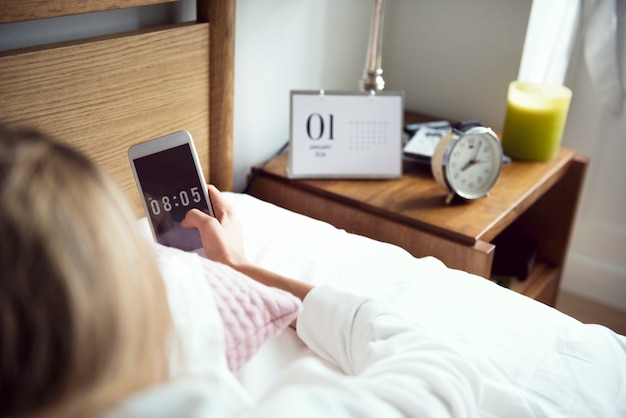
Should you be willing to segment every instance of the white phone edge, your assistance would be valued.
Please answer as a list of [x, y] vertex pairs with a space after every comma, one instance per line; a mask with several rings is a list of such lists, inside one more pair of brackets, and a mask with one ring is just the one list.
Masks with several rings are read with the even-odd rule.
[[181, 130], [159, 137], [135, 144], [129, 147], [128, 156], [133, 174], [150, 228], [154, 239], [157, 239], [155, 231], [149, 216], [149, 209], [145, 200], [143, 189], [141, 184], [135, 167], [134, 160], [143, 157], [175, 147], [186, 144], [190, 146], [192, 157], [196, 171], [201, 183], [205, 186], [202, 190], [203, 195], [206, 199], [209, 212], [209, 215], [214, 216], [214, 212], [212, 207], [212, 203], [208, 194], [207, 187], [195, 146], [191, 134], [185, 130]]

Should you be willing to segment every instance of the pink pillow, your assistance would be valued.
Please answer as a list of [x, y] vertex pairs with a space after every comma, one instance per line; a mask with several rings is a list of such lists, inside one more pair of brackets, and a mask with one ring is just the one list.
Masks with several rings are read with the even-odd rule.
[[[237, 371], [254, 355], [265, 341], [281, 332], [296, 318], [301, 309], [301, 301], [290, 293], [279, 289], [266, 286], [223, 264], [199, 256], [204, 278], [212, 289], [218, 310], [224, 325], [225, 335], [225, 348], [228, 365], [231, 371]], [[157, 244], [155, 245], [157, 256], [176, 253], [182, 256], [181, 251], [174, 248], [165, 247]]]
[[279, 289], [266, 286], [227, 266], [203, 258], [205, 267], [205, 277], [213, 290], [218, 310], [222, 318], [225, 330], [225, 342], [226, 354], [229, 368], [233, 371], [239, 370], [258, 350], [265, 341], [281, 332], [296, 318], [301, 309], [301, 301], [290, 293]]

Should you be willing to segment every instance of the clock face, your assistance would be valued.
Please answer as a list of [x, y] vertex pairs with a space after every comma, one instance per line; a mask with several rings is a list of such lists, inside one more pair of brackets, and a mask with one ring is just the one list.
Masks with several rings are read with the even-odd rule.
[[446, 164], [446, 178], [451, 189], [460, 196], [467, 199], [475, 199], [486, 195], [495, 183], [499, 176], [502, 164], [502, 154], [500, 142], [495, 136], [489, 132], [482, 131], [478, 133], [468, 133], [462, 136], [451, 145]]

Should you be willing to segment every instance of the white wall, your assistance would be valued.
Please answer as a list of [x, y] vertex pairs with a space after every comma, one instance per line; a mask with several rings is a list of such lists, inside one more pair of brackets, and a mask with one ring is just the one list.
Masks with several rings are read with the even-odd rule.
[[[569, 85], [574, 92], [562, 145], [573, 148], [590, 159], [585, 186], [568, 258], [568, 263], [565, 271], [563, 287], [573, 292], [588, 296], [626, 311], [626, 166], [624, 157], [626, 153], [626, 114], [623, 109], [619, 114], [613, 115], [604, 108], [591, 83], [589, 73], [580, 50], [584, 45], [584, 41], [579, 41], [577, 52], [570, 66]], [[618, 55], [622, 84], [626, 81], [626, 14], [626, 2], [618, 1]]]
[[373, 2], [360, 0], [239, 0], [237, 4], [235, 70], [234, 180], [236, 190], [241, 190], [251, 166], [269, 157], [289, 139], [289, 92], [293, 89], [330, 89], [342, 90], [357, 89], [366, 57], [366, 46]]
[[[242, 189], [250, 166], [268, 157], [288, 139], [289, 113], [289, 90], [294, 89], [356, 89], [363, 70], [373, 0], [237, 0], [234, 138], [234, 174], [236, 191]], [[386, 0], [383, 56], [384, 76], [389, 90], [405, 90], [406, 108], [454, 119], [476, 119], [501, 130], [505, 112], [507, 83], [517, 77], [531, 0]], [[621, 159], [626, 153], [626, 116], [609, 117], [602, 109], [590, 83], [580, 53], [574, 60], [568, 84], [574, 93], [563, 143], [590, 157], [591, 161], [563, 285], [568, 290], [626, 309], [626, 166]], [[15, 25], [0, 27], [0, 50], [57, 39], [81, 35], [131, 29], [155, 22], [193, 17], [193, 0], [187, 0], [182, 8], [167, 6], [83, 17], [69, 25], [62, 19], [39, 22], [33, 26]], [[626, 68], [626, 34], [619, 30], [621, 68]], [[625, 18], [623, 2], [618, 2], [622, 24]]]
[[[250, 166], [270, 156], [288, 138], [288, 90], [298, 88], [354, 89], [361, 74], [365, 58], [365, 47], [372, 1], [356, 0], [264, 0], [238, 0], [235, 126], [235, 184], [240, 190]], [[531, 0], [477, 0], [461, 2], [454, 0], [387, 0], [383, 57], [384, 76], [389, 90], [404, 90], [407, 109], [455, 119], [476, 119], [501, 130], [505, 114], [507, 84], [517, 77]], [[589, 157], [591, 161], [563, 281], [563, 288], [626, 310], [626, 186], [626, 165], [620, 162], [626, 147], [622, 132], [626, 132], [626, 117], [622, 114], [615, 118], [606, 115], [592, 89], [581, 54], [574, 57], [568, 84], [574, 92], [563, 144]], [[626, 34], [620, 31], [621, 57], [626, 57]], [[620, 20], [624, 20], [624, 5], [619, 1]], [[324, 43], [323, 38], [336, 43]]]
[[[356, 90], [364, 68], [373, 0], [238, 0], [237, 10], [235, 97], [235, 188], [241, 189], [251, 165], [268, 157], [288, 139], [289, 117], [289, 89], [327, 89]], [[386, 0], [383, 48], [383, 67], [387, 90], [404, 90], [407, 109], [457, 119], [478, 119], [496, 128], [502, 125], [506, 105], [506, 90], [509, 82], [517, 77], [531, 0], [476, 0], [460, 2], [456, 0]]]

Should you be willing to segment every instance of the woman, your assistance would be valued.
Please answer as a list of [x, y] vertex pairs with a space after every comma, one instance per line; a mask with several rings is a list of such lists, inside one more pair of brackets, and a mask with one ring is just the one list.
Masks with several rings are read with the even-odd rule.
[[252, 265], [245, 257], [239, 225], [233, 210], [214, 187], [208, 187], [216, 218], [192, 209], [182, 223], [185, 228], [199, 228], [207, 257], [230, 266], [264, 284], [286, 289], [303, 300], [303, 309], [296, 326], [299, 337], [325, 361], [309, 361], [290, 371], [258, 404], [251, 403], [233, 378], [209, 383], [201, 376], [175, 377], [170, 373], [173, 325], [165, 288], [152, 249], [140, 233], [123, 196], [91, 162], [76, 152], [35, 132], [14, 132], [0, 128], [0, 279], [0, 416], [181, 416], [216, 416], [230, 410], [225, 405], [235, 405], [239, 416], [470, 416], [475, 413], [480, 395], [480, 383], [470, 361], [425, 331], [400, 319], [376, 302], [323, 287], [316, 288]]
[[[2, 331], [0, 363], [0, 415], [89, 416], [130, 393], [163, 381], [167, 376], [167, 361], [164, 342], [171, 325], [164, 289], [148, 243], [136, 230], [131, 212], [122, 195], [94, 165], [80, 154], [35, 132], [14, 132], [0, 127], [0, 233], [2, 237], [0, 248], [0, 327]], [[136, 294], [142, 294], [142, 309], [136, 309]]]

